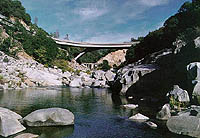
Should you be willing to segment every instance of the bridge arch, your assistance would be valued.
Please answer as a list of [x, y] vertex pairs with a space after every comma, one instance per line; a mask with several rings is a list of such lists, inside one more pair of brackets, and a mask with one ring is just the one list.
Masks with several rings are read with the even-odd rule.
[[89, 52], [101, 49], [127, 49], [131, 47], [133, 45], [135, 45], [139, 43], [139, 41], [135, 42], [119, 43], [94, 43], [82, 42], [78, 42], [67, 40], [63, 40], [55, 38], [51, 38], [59, 45], [62, 45], [63, 48], [63, 46], [70, 47], [74, 47], [85, 48], [85, 50], [84, 50], [78, 55], [74, 58], [76, 61], [81, 57], [88, 52]]

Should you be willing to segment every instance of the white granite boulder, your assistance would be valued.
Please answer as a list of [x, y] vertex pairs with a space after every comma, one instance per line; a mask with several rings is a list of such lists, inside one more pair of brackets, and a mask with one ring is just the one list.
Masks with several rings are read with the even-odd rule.
[[162, 108], [161, 111], [158, 112], [156, 116], [157, 119], [162, 120], [167, 120], [171, 117], [170, 106], [169, 104], [165, 104]]
[[114, 81], [115, 75], [117, 75], [110, 70], [109, 70], [105, 73], [105, 77], [107, 81]]
[[73, 113], [66, 109], [58, 108], [49, 108], [47, 109], [43, 109], [37, 110], [31, 113], [25, 117], [24, 116], [23, 120], [28, 126], [60, 126], [73, 125], [74, 123], [74, 117]]
[[139, 106], [138, 105], [132, 104], [125, 104], [127, 105], [123, 105], [121, 106], [127, 109], [135, 109]]
[[178, 85], [174, 85], [173, 90], [172, 90], [166, 95], [168, 96], [172, 96], [180, 102], [190, 102], [190, 99], [187, 91], [180, 88], [179, 87]]
[[145, 121], [149, 120], [149, 117], [147, 117], [139, 113], [137, 113], [137, 114], [130, 117], [129, 116], [129, 120], [142, 122]]
[[191, 84], [193, 91], [192, 90], [192, 95], [196, 96], [200, 96], [200, 62], [192, 62], [194, 63], [189, 63], [191, 64], [187, 65], [187, 72], [189, 84]]
[[9, 110], [5, 108], [0, 107], [0, 135], [4, 137], [7, 137], [11, 135], [15, 134], [22, 131], [26, 129], [18, 120], [22, 118], [21, 116], [16, 113]]
[[179, 134], [186, 135], [194, 137], [200, 137], [200, 119], [198, 117], [194, 116], [174, 116], [170, 118], [167, 122], [167, 126], [170, 131], [174, 133]]
[[69, 84], [70, 87], [82, 87], [83, 83], [81, 78], [80, 77], [76, 77], [74, 78], [73, 78], [71, 82]]

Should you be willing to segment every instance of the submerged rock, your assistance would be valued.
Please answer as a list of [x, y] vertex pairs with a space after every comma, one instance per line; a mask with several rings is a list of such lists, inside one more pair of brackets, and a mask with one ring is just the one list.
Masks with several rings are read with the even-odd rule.
[[156, 116], [157, 119], [162, 120], [167, 120], [171, 117], [170, 106], [169, 104], [165, 104], [162, 108], [161, 111], [158, 112]]
[[156, 129], [157, 127], [158, 126], [154, 123], [150, 121], [148, 121], [144, 123], [149, 127], [153, 129]]
[[25, 134], [21, 134], [13, 138], [38, 138], [40, 136], [38, 135], [37, 135], [29, 133], [23, 133]]
[[37, 110], [31, 113], [25, 117], [24, 116], [23, 120], [28, 126], [58, 126], [73, 125], [74, 123], [74, 117], [73, 113], [66, 109], [58, 108], [49, 108], [47, 109], [43, 109]]
[[137, 113], [137, 114], [130, 117], [129, 116], [129, 120], [138, 121], [144, 121], [149, 120], [149, 117], [147, 117], [139, 113]]
[[16, 113], [9, 110], [5, 108], [0, 107], [0, 121], [1, 119], [0, 124], [0, 135], [4, 137], [8, 137], [9, 136], [17, 133], [22, 131], [26, 129], [18, 120], [19, 119], [23, 118], [22, 117]]
[[199, 137], [200, 135], [200, 119], [198, 117], [192, 116], [174, 116], [170, 118], [167, 122], [167, 126], [170, 131], [174, 133], [179, 134], [186, 135], [194, 137]]
[[135, 109], [139, 106], [138, 105], [130, 104], [125, 104], [127, 105], [123, 105], [121, 106], [127, 109]]

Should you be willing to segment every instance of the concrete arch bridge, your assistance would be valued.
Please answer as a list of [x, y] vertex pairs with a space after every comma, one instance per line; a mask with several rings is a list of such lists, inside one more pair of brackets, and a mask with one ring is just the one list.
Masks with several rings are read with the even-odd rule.
[[118, 43], [94, 43], [82, 42], [78, 42], [67, 40], [63, 40], [55, 38], [52, 38], [57, 44], [62, 46], [63, 48], [66, 47], [74, 47], [85, 48], [85, 50], [84, 50], [80, 53], [79, 54], [79, 55], [75, 57], [75, 60], [77, 60], [82, 56], [88, 52], [89, 52], [101, 49], [128, 49], [133, 45], [135, 45], [139, 43], [139, 41], [135, 42]]

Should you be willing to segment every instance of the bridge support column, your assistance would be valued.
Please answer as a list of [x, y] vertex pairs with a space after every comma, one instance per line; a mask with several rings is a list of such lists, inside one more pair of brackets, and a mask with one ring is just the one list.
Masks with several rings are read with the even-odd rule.
[[88, 52], [94, 51], [99, 49], [97, 48], [87, 48], [80, 53], [74, 58], [76, 62], [80, 57], [81, 57]]
[[77, 60], [78, 59], [86, 53], [84, 50], [83, 52], [79, 53], [79, 55], [74, 58], [76, 62]]

